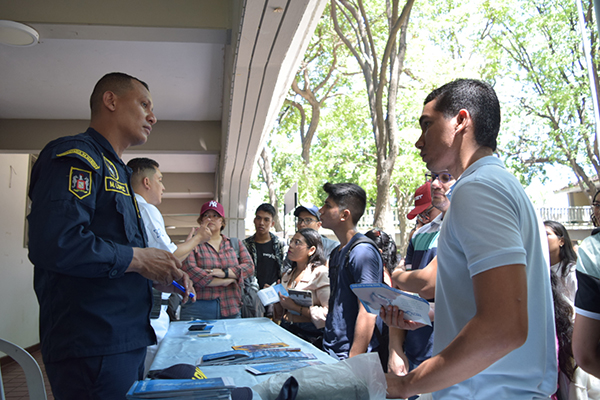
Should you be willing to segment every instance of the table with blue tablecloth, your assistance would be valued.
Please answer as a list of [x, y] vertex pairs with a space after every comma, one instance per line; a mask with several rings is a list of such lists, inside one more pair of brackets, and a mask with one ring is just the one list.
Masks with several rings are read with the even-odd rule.
[[[244, 318], [242, 319], [226, 319], [206, 321], [209, 325], [214, 325], [210, 333], [225, 333], [221, 336], [199, 337], [200, 331], [188, 331], [191, 322], [172, 322], [166, 335], [161, 343], [150, 369], [155, 370], [160, 370], [176, 364], [198, 364], [201, 357], [206, 354], [228, 351], [232, 350], [233, 346], [284, 342], [291, 348], [300, 348], [302, 352], [314, 354], [321, 361], [326, 364], [336, 363], [338, 361], [326, 353], [282, 328], [267, 318]], [[228, 376], [233, 378], [237, 386], [246, 386], [250, 387], [269, 378], [272, 375], [254, 375], [244, 369], [246, 365], [212, 366], [199, 366], [207, 378]]]

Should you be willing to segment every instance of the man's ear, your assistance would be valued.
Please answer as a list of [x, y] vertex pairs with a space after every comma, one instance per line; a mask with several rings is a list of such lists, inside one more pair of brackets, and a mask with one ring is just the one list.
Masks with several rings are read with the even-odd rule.
[[150, 189], [150, 178], [146, 176], [144, 177], [143, 177], [141, 182], [143, 187], [147, 189]]
[[105, 91], [102, 98], [104, 106], [110, 110], [111, 111], [115, 111], [116, 109], [116, 103], [117, 97], [115, 93], [111, 91]]
[[344, 221], [351, 219], [351, 214], [350, 210], [346, 209], [344, 209], [341, 214], [341, 220]]
[[456, 121], [455, 132], [458, 133], [460, 132], [464, 134], [469, 126], [471, 125], [471, 116], [468, 110], [464, 109], [461, 109], [458, 113], [456, 117]]
[[317, 221], [317, 223], [318, 229], [322, 227], [322, 222], [321, 221]]

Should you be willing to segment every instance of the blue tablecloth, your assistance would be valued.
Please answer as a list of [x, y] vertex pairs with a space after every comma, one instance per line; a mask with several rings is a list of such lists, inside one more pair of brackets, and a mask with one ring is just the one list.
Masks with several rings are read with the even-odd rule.
[[[213, 326], [211, 333], [225, 333], [225, 336], [207, 337], [198, 337], [198, 331], [188, 332], [189, 322], [172, 322], [166, 335], [161, 343], [150, 369], [155, 370], [163, 369], [173, 365], [183, 363], [197, 365], [201, 357], [206, 354], [232, 350], [232, 346], [281, 342], [288, 344], [292, 348], [301, 348], [304, 352], [313, 354], [321, 361], [327, 364], [338, 362], [326, 353], [282, 328], [267, 318], [246, 318], [242, 319], [229, 319], [210, 321], [206, 321]], [[245, 365], [215, 366], [199, 366], [207, 378], [228, 376], [233, 378], [236, 385], [250, 387], [269, 378], [272, 375], [253, 375], [245, 370]]]

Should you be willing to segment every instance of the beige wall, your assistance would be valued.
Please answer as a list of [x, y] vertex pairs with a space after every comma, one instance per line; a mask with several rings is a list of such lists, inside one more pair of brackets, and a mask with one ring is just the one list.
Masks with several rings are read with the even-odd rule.
[[28, 347], [39, 343], [38, 324], [38, 304], [33, 288], [33, 267], [27, 256], [27, 251], [24, 247], [24, 224], [26, 209], [26, 194], [29, 171], [29, 155], [0, 154], [0, 221], [0, 337], [24, 347]]

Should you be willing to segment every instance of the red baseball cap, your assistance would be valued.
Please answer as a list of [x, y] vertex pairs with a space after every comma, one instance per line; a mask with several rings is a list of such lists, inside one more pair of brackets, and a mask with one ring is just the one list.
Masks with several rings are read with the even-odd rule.
[[211, 201], [204, 203], [201, 208], [200, 216], [202, 216], [205, 212], [209, 210], [213, 210], [218, 213], [221, 217], [225, 218], [224, 211], [224, 207], [219, 203], [215, 200], [211, 200]]
[[423, 212], [428, 209], [431, 205], [432, 200], [431, 197], [431, 182], [426, 182], [425, 184], [419, 187], [416, 191], [414, 196], [415, 202], [415, 207], [406, 217], [411, 220], [415, 218], [419, 214]]

